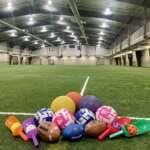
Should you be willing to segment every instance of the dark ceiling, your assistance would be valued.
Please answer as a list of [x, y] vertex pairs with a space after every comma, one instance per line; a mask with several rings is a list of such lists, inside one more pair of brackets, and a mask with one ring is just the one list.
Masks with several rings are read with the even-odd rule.
[[[80, 20], [83, 26], [83, 30], [85, 31], [85, 36], [83, 35], [80, 27], [76, 20], [68, 1], [72, 0], [6, 0], [0, 0], [0, 19], [4, 21], [36, 36], [54, 45], [67, 44], [72, 44], [79, 43], [92, 45], [96, 45], [100, 44], [105, 47], [109, 48], [116, 38], [126, 30], [131, 21], [135, 20], [135, 25], [137, 26], [141, 24], [140, 22], [144, 22], [144, 7], [148, 7], [148, 14], [150, 14], [150, 0], [76, 0], [76, 6], [78, 10], [80, 16]], [[7, 42], [11, 45], [19, 45], [22, 47], [38, 47], [42, 45], [41, 41], [36, 41], [33, 37], [27, 36], [23, 33], [17, 31], [7, 26], [0, 24], [0, 42]], [[87, 39], [87, 44], [86, 41], [86, 37]]]

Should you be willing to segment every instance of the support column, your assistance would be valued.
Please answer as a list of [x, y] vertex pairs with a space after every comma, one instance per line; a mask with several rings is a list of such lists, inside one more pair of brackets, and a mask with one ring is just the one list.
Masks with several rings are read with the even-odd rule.
[[137, 64], [136, 52], [134, 51], [132, 52], [133, 58], [133, 66], [137, 66], [135, 67], [139, 66]]
[[150, 53], [149, 49], [147, 49], [143, 51], [142, 62], [142, 66], [145, 67], [150, 67]]
[[126, 66], [129, 66], [129, 62], [128, 55], [127, 52], [125, 56], [126, 56]]

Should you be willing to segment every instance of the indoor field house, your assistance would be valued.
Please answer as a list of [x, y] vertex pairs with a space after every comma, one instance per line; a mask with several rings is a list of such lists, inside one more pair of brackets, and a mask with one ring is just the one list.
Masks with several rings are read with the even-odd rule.
[[0, 150], [150, 150], [150, 0], [0, 0]]

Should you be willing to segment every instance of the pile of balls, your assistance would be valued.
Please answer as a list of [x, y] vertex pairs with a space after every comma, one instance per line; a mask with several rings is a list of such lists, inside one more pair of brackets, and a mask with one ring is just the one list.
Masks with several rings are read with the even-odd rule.
[[83, 96], [82, 98], [78, 92], [69, 92], [64, 96], [60, 96], [54, 99], [50, 105], [50, 109], [48, 108], [43, 108], [37, 111], [34, 118], [35, 123], [38, 128], [38, 132], [40, 137], [44, 140], [50, 141], [51, 142], [55, 142], [59, 140], [62, 135], [62, 139], [69, 140], [76, 140], [81, 138], [85, 136], [92, 137], [96, 137], [102, 133], [107, 127], [107, 124], [110, 124], [116, 119], [117, 115], [116, 111], [111, 107], [109, 106], [103, 106], [100, 100], [95, 96], [89, 95], [91, 96]]
[[[45, 141], [52, 142], [56, 142], [60, 140], [60, 139], [67, 140], [76, 140], [87, 136], [88, 137], [96, 138], [107, 129], [108, 125], [112, 123], [117, 117], [117, 112], [110, 106], [106, 106], [102, 104], [101, 100], [97, 98], [98, 97], [92, 95], [86, 96], [81, 97], [79, 93], [77, 92], [69, 92], [64, 96], [60, 96], [55, 98], [51, 103], [49, 108], [43, 108], [37, 111], [35, 114], [34, 118], [26, 119], [28, 120], [23, 122], [23, 126], [25, 127], [25, 133], [27, 133], [34, 128], [37, 132], [36, 136], [41, 139]], [[32, 141], [37, 145], [39, 145], [35, 143], [37, 142], [34, 137], [31, 138], [35, 140], [36, 141]], [[28, 126], [29, 121], [32, 124], [29, 128]]]

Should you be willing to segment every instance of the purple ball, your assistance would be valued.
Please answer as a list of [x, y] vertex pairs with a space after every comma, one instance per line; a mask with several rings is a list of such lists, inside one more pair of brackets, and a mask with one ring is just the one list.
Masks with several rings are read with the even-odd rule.
[[95, 96], [91, 95], [87, 96], [82, 97], [79, 105], [79, 109], [84, 108], [86, 108], [90, 110], [95, 113], [98, 108], [102, 106], [102, 104], [100, 100]]

